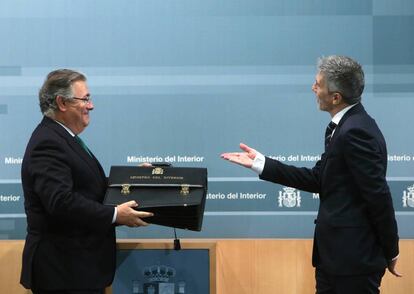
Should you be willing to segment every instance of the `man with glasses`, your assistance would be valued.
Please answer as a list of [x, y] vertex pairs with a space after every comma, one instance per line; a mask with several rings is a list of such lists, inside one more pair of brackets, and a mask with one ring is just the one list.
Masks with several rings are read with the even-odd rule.
[[244, 144], [239, 144], [243, 152], [227, 153], [221, 154], [224, 159], [251, 169], [258, 173], [261, 179], [315, 193], [319, 193], [320, 203], [314, 235], [313, 264], [316, 268], [316, 294], [358, 294], [379, 293], [379, 287], [386, 268], [396, 276], [402, 276], [395, 270], [399, 252], [397, 227], [391, 195], [386, 181], [387, 153], [385, 140], [375, 121], [368, 115], [361, 103], [361, 96], [364, 89], [364, 73], [360, 64], [346, 56], [329, 56], [320, 59], [315, 82], [312, 87], [320, 110], [328, 112], [332, 118], [325, 132], [325, 152], [313, 168], [298, 168], [264, 156], [257, 151]]
[[39, 92], [40, 107], [44, 116], [41, 122], [34, 131], [27, 146], [22, 165], [22, 182], [25, 200], [25, 210], [27, 217], [27, 235], [23, 255], [21, 282], [24, 287], [32, 289], [34, 294], [102, 294], [105, 287], [109, 286], [113, 280], [115, 269], [115, 225], [126, 225], [132, 227], [147, 226], [143, 219], [153, 214], [134, 210], [137, 205], [134, 201], [127, 202], [114, 208], [102, 204], [107, 185], [105, 174], [99, 162], [78, 136], [90, 123], [90, 113], [94, 108], [84, 74], [66, 69], [50, 72]]

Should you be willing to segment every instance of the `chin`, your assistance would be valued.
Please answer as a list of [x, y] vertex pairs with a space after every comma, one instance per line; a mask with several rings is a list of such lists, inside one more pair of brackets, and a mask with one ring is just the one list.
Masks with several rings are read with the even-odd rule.
[[318, 101], [317, 106], [318, 110], [323, 110], [323, 107], [322, 106]]
[[83, 124], [85, 127], [89, 125], [90, 121], [89, 116], [88, 118], [86, 118], [83, 120]]

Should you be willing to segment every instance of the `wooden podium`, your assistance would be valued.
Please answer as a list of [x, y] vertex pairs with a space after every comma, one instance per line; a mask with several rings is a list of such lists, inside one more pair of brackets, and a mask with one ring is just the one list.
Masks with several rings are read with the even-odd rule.
[[[205, 256], [207, 254], [207, 264], [203, 265], [202, 268], [207, 268], [207, 272], [199, 270], [206, 275], [202, 279], [207, 280], [208, 286], [204, 287], [209, 289], [208, 294], [216, 294], [216, 241], [201, 240], [193, 239], [185, 239], [181, 240], [181, 250], [174, 250], [173, 240], [157, 239], [146, 240], [132, 239], [117, 239], [118, 263], [122, 263], [128, 262], [124, 260], [133, 258], [132, 253], [142, 254], [146, 251], [157, 254], [162, 258], [167, 254], [171, 255], [176, 254], [180, 255], [176, 261], [176, 265], [169, 266], [165, 265], [156, 265], [158, 258], [149, 259], [153, 266], [147, 269], [147, 279], [151, 280], [163, 280], [163, 274], [165, 280], [168, 280], [168, 274], [175, 275], [175, 268], [177, 265], [182, 266], [180, 259], [184, 259], [186, 253], [190, 254], [201, 253]], [[193, 262], [187, 263], [187, 266], [192, 268], [186, 268], [185, 271], [192, 274], [198, 273], [199, 269], [195, 264], [196, 260], [193, 260]], [[134, 267], [134, 262], [130, 259], [128, 269], [128, 271], [124, 271], [124, 274], [130, 275], [129, 270], [136, 271], [143, 277], [142, 269], [138, 270], [138, 267]], [[113, 284], [110, 288], [106, 289], [106, 294], [117, 294], [113, 289], [117, 287], [117, 276], [116, 276]], [[136, 289], [136, 293], [144, 293], [142, 281]], [[118, 277], [123, 275], [120, 264], [118, 264], [117, 273]], [[164, 286], [169, 284], [172, 287], [174, 287], [173, 283], [162, 283]], [[182, 292], [174, 292], [177, 293], [189, 293], [182, 288]], [[136, 263], [142, 263], [142, 256]], [[124, 253], [124, 257], [120, 256], [120, 252]], [[132, 279], [123, 278], [129, 281]], [[152, 287], [157, 286], [156, 284], [150, 286]], [[191, 261], [192, 256], [188, 256]], [[193, 279], [190, 281], [194, 283]], [[168, 269], [171, 271], [169, 274]], [[123, 279], [120, 277], [119, 280]]]

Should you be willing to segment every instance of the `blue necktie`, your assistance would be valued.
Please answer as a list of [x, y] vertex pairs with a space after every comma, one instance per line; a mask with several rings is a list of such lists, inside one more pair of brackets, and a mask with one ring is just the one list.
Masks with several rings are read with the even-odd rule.
[[331, 121], [328, 125], [326, 129], [325, 136], [325, 151], [326, 151], [329, 145], [332, 135], [333, 132], [337, 125], [333, 122]]

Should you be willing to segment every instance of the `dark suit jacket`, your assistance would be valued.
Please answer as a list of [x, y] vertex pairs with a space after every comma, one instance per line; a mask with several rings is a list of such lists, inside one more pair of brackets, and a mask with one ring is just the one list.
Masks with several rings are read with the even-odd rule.
[[349, 110], [343, 117], [336, 128], [328, 148], [321, 158], [312, 169], [293, 167], [272, 159], [266, 158], [265, 166], [260, 178], [269, 181], [311, 192], [319, 193], [320, 203], [315, 229], [313, 255], [313, 265], [323, 269], [329, 273], [339, 275], [367, 274], [383, 270], [387, 266], [387, 261], [397, 256], [399, 252], [397, 226], [390, 192], [386, 180], [387, 158], [386, 143], [375, 121], [367, 114], [362, 105], [358, 104]]
[[88, 154], [63, 127], [45, 116], [42, 121], [34, 131], [28, 144], [22, 164], [22, 182], [25, 200], [25, 210], [27, 217], [27, 235], [23, 255], [23, 261], [21, 277], [21, 284], [27, 288], [34, 288], [51, 290], [60, 289], [91, 289], [104, 288], [112, 282], [115, 270], [115, 231], [112, 222], [114, 208], [102, 205], [106, 184], [105, 174], [99, 162]]

